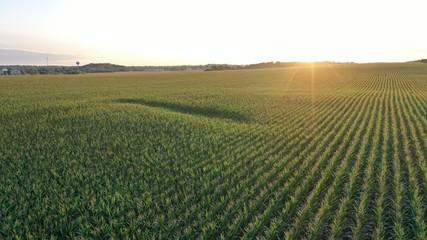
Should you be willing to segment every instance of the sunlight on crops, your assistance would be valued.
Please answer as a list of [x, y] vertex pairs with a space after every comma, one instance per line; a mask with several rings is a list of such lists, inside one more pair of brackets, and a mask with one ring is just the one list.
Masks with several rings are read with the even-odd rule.
[[401, 64], [322, 64], [275, 69], [193, 72], [88, 74], [72, 76], [0, 76], [0, 238], [125, 238], [150, 239], [201, 238], [210, 239], [227, 238], [311, 239], [374, 238], [426, 239], [427, 196], [427, 65], [419, 63]]

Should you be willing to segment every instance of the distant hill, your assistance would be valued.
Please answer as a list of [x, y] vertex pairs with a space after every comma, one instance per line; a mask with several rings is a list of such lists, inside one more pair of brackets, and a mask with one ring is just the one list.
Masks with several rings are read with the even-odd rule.
[[427, 63], [427, 59], [420, 59], [422, 60], [418, 60], [418, 62]]
[[91, 63], [80, 67], [80, 71], [86, 73], [93, 73], [112, 72], [126, 72], [127, 70], [127, 68], [125, 66], [107, 63]]
[[47, 64], [47, 56], [49, 61], [58, 64], [67, 64], [75, 62], [75, 59], [81, 58], [81, 56], [74, 54], [63, 54], [51, 53], [47, 54], [47, 53], [31, 51], [14, 49], [6, 49], [0, 48], [0, 65], [32, 65]]

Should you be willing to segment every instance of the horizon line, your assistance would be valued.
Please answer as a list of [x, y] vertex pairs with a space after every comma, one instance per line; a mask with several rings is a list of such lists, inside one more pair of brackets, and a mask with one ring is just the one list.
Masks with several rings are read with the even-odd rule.
[[252, 63], [244, 64], [222, 63], [215, 63], [195, 64], [191, 64], [161, 65], [124, 65], [115, 63], [107, 62], [93, 62], [83, 65], [78, 66], [74, 65], [66, 65], [54, 64], [50, 65], [28, 64], [0, 64], [1, 67], [13, 66], [26, 67], [24, 66], [33, 67], [81, 67], [86, 66], [92, 64], [107, 64], [120, 66], [127, 67], [165, 67], [188, 66], [196, 66], [215, 65], [219, 65], [242, 66], [246, 66], [267, 63], [291, 63], [298, 64], [296, 63], [305, 64], [321, 63], [340, 64], [383, 64], [404, 63], [419, 62], [426, 59], [422, 58], [423, 59], [419, 59], [407, 61], [378, 61], [368, 62], [346, 61], [332, 61], [328, 60], [316, 61], [268, 61]]

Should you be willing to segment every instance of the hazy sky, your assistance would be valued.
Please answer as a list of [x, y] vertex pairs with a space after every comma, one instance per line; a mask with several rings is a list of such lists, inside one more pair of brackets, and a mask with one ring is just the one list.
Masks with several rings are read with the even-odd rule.
[[[387, 0], [277, 0], [261, 0], [257, 1], [223, 0], [208, 1], [200, 0], [125, 0], [117, 1], [95, 0], [0, 0], [0, 50], [0, 64], [33, 64], [42, 65], [46, 63], [46, 55], [50, 56], [50, 64], [72, 65], [78, 60], [83, 64], [91, 62], [108, 62], [126, 65], [166, 65], [220, 63], [253, 63], [265, 61], [351, 61], [360, 62], [383, 61], [405, 61], [427, 58], [427, 37], [425, 12], [427, 8], [426, 0], [407, 0], [403, 1]], [[20, 57], [10, 58], [11, 52], [21, 52]], [[25, 58], [25, 52], [15, 50], [23, 50], [31, 52], [31, 58]]]

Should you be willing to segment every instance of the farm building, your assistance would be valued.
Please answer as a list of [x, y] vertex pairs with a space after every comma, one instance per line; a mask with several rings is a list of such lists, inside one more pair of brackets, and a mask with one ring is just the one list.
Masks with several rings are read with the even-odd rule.
[[11, 75], [20, 75], [21, 74], [21, 70], [10, 70], [8, 73]]
[[0, 75], [18, 75], [22, 74], [21, 70], [11, 69], [4, 68], [0, 71]]

